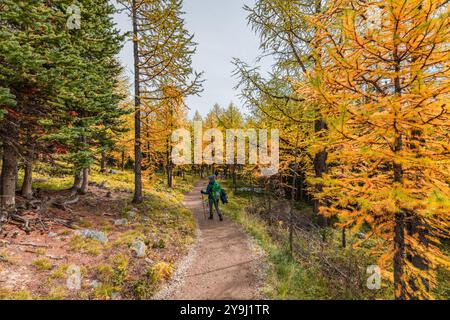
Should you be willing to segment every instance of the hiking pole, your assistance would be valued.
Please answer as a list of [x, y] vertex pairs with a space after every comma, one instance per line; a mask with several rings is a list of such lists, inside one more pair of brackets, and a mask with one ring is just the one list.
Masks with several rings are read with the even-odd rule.
[[205, 205], [204, 196], [202, 193], [201, 197], [202, 195], [202, 202], [203, 208], [204, 218], [206, 221], [207, 217], [206, 209]]

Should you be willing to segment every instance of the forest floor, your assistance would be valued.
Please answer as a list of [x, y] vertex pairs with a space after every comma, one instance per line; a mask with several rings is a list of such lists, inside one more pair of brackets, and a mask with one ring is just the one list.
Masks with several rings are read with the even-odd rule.
[[[242, 230], [237, 224], [227, 217], [221, 222], [215, 214], [214, 220], [208, 220], [203, 207], [200, 191], [208, 183], [204, 180], [198, 182], [190, 193], [185, 196], [184, 205], [193, 212], [198, 225], [197, 240], [187, 257], [180, 263], [178, 269], [169, 285], [155, 296], [156, 299], [171, 299], [175, 300], [184, 299], [192, 300], [201, 299], [219, 300], [224, 299], [230, 300], [236, 299], [249, 300], [262, 298], [261, 289], [264, 283], [264, 254]], [[205, 208], [208, 213], [207, 202]]]
[[[194, 182], [192, 177], [177, 181], [177, 185], [172, 189], [164, 188], [164, 179], [159, 179], [150, 186], [146, 186], [144, 203], [135, 206], [131, 205], [133, 180], [131, 172], [118, 172], [114, 174], [101, 174], [93, 170], [89, 194], [80, 197], [78, 202], [63, 209], [51, 207], [42, 214], [32, 209], [22, 211], [20, 215], [28, 219], [38, 219], [43, 222], [35, 224], [30, 232], [19, 225], [7, 224], [0, 233], [0, 299], [150, 299], [172, 275], [175, 265], [185, 256], [195, 239], [195, 223], [191, 211], [183, 207], [183, 195], [188, 192]], [[48, 197], [60, 197], [64, 198], [69, 196], [70, 177], [36, 173], [35, 188], [40, 187], [42, 200]], [[105, 238], [101, 241], [81, 233], [88, 230], [95, 232]], [[60, 221], [69, 221], [70, 224], [62, 225]], [[27, 202], [19, 197], [17, 203]]]

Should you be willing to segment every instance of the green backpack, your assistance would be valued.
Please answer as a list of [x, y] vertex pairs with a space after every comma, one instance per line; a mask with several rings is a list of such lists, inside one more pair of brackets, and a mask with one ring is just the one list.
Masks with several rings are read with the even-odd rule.
[[220, 185], [216, 180], [213, 185], [211, 191], [212, 189], [212, 196], [214, 200], [218, 200], [220, 197], [221, 191], [222, 189]]

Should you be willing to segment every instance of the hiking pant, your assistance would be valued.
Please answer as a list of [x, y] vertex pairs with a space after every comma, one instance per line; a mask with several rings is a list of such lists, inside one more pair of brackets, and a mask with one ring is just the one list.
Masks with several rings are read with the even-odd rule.
[[219, 199], [216, 200], [209, 198], [209, 208], [210, 216], [212, 216], [214, 215], [213, 210], [213, 205], [219, 217], [221, 217], [221, 213], [219, 209]]

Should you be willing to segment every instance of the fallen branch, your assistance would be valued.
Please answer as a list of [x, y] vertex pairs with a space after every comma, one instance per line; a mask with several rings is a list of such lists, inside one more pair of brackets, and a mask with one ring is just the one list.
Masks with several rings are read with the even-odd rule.
[[32, 230], [30, 227], [30, 220], [22, 217], [16, 214], [11, 214], [9, 218], [18, 222], [22, 223], [22, 229], [28, 233], [32, 231]]
[[55, 218], [52, 220], [68, 228], [76, 230], [78, 227], [72, 224], [76, 221], [71, 221], [65, 220], [63, 219]]
[[26, 243], [20, 242], [21, 243], [10, 242], [10, 244], [20, 246], [28, 246], [38, 248], [51, 248], [47, 245], [39, 244], [30, 243]]
[[67, 206], [75, 204], [79, 201], [79, 197], [77, 195], [74, 199], [66, 200], [68, 201], [61, 202], [61, 199], [57, 199], [53, 204], [53, 206], [54, 206], [65, 211], [69, 211], [70, 209], [71, 208], [67, 208]]
[[47, 258], [55, 260], [63, 260], [66, 258], [64, 257], [58, 257], [50, 255], [46, 255]]

